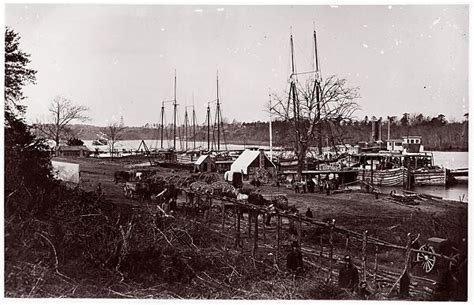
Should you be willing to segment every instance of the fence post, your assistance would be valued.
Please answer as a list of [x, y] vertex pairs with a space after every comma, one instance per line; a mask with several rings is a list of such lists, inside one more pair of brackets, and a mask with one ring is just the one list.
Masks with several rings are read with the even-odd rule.
[[375, 285], [377, 279], [378, 265], [378, 245], [375, 245], [375, 255], [374, 270], [373, 281]]
[[323, 250], [323, 233], [321, 229], [320, 236], [320, 256], [319, 254], [320, 259], [320, 263], [322, 264]]
[[298, 236], [298, 244], [300, 251], [301, 249], [301, 244], [302, 228], [302, 224], [301, 215], [298, 215], [298, 226], [297, 230]]
[[249, 209], [248, 210], [248, 236], [249, 240], [251, 236], [252, 217], [253, 211]]
[[[405, 249], [405, 263], [404, 268], [400, 276], [390, 289], [387, 295], [389, 296], [397, 284], [400, 282], [400, 294], [404, 294], [409, 295], [409, 285], [408, 268], [410, 262], [411, 248], [411, 233], [407, 233], [407, 243]], [[404, 279], [403, 283], [401, 283], [402, 278], [405, 278]]]
[[[362, 181], [365, 182], [365, 165], [362, 172]], [[361, 190], [364, 190], [365, 185], [363, 184], [365, 183], [361, 183]]]
[[276, 262], [277, 266], [279, 266], [280, 252], [280, 237], [281, 217], [279, 213], [277, 211], [277, 229], [276, 233], [277, 237], [277, 241], [276, 258]]
[[236, 248], [238, 245], [239, 247], [241, 243], [240, 240], [240, 231], [241, 215], [240, 206], [237, 206], [236, 209], [237, 218], [236, 233]]
[[221, 201], [222, 211], [222, 230], [224, 230], [225, 226], [225, 203]]
[[268, 214], [264, 213], [262, 215], [262, 219], [263, 223], [262, 221], [263, 233], [263, 243], [266, 243], [266, 227], [265, 222], [267, 215]]
[[329, 244], [330, 248], [329, 255], [329, 267], [328, 282], [331, 282], [332, 278], [332, 274], [333, 256], [333, 235], [335, 223], [335, 219], [332, 219], [330, 226], [329, 235]]
[[363, 233], [362, 244], [362, 281], [365, 282], [367, 281], [367, 260], [366, 253], [367, 239], [367, 235], [368, 231], [366, 229]]
[[255, 224], [254, 231], [254, 239], [253, 243], [252, 256], [255, 258], [258, 245], [258, 211], [255, 211], [254, 218], [254, 226]]
[[208, 205], [207, 198], [203, 196], [204, 197], [200, 197], [200, 204], [201, 206], [204, 210], [204, 212], [203, 216], [204, 220], [206, 220], [208, 215], [208, 207], [207, 209]]
[[212, 198], [208, 196], [208, 212], [209, 210], [207, 217], [207, 221], [210, 221], [211, 217], [212, 209]]

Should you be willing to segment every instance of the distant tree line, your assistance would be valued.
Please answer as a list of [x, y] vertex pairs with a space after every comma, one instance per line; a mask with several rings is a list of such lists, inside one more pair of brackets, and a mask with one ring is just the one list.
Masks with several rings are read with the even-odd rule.
[[[411, 114], [405, 113], [399, 116], [390, 116], [382, 119], [382, 139], [387, 140], [388, 125], [390, 121], [390, 138], [394, 139], [409, 135], [421, 136], [426, 150], [459, 150], [468, 151], [468, 113], [462, 122], [454, 121], [449, 122], [443, 114], [434, 117], [426, 116], [422, 114]], [[334, 120], [330, 126], [322, 129], [323, 146], [343, 143], [348, 144], [354, 144], [371, 141], [372, 119], [381, 119], [367, 116], [362, 119]], [[235, 120], [230, 123], [222, 123], [225, 131], [225, 139], [227, 143], [255, 145], [269, 143], [269, 123], [260, 121], [250, 122], [239, 122]], [[122, 131], [121, 140], [160, 139], [160, 132], [159, 125], [147, 124], [141, 127], [127, 127]], [[291, 131], [285, 121], [272, 121], [273, 145], [291, 147]], [[103, 128], [89, 125], [71, 125], [72, 132], [77, 137], [83, 140], [94, 140]], [[196, 129], [196, 141], [207, 142], [207, 126], [200, 125]], [[172, 125], [165, 126], [164, 139], [172, 139]], [[310, 140], [310, 146], [317, 146], [316, 136]], [[178, 127], [178, 135], [184, 136], [184, 127]], [[188, 128], [189, 141], [193, 140], [192, 128]], [[213, 129], [211, 126], [211, 141]]]

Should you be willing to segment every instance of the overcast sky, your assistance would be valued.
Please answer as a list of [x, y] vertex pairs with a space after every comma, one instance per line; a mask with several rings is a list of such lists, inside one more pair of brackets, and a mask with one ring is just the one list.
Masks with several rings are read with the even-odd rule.
[[[161, 101], [172, 99], [174, 70], [177, 70], [177, 97], [182, 121], [185, 105], [192, 105], [192, 94], [199, 122], [204, 122], [207, 102], [216, 99], [216, 70], [219, 70], [220, 95], [224, 117], [241, 121], [268, 120], [265, 110], [269, 92], [282, 94], [287, 87], [290, 70], [289, 36], [292, 31], [295, 41], [297, 71], [312, 71], [313, 56], [312, 33], [314, 26], [318, 34], [318, 51], [323, 77], [334, 74], [347, 79], [349, 85], [360, 87], [360, 110], [355, 115], [360, 118], [374, 116], [400, 115], [404, 112], [418, 112], [432, 116], [442, 113], [449, 119], [461, 120], [468, 109], [468, 6], [225, 6], [95, 5], [22, 5], [6, 5], [6, 24], [21, 35], [21, 48], [31, 55], [31, 67], [38, 71], [36, 84], [26, 88], [29, 121], [45, 118], [49, 104], [55, 95], [62, 95], [78, 103], [89, 107], [90, 124], [104, 125], [123, 116], [127, 125], [140, 126], [148, 122], [159, 122]], [[166, 115], [169, 121], [172, 117], [169, 111]]]

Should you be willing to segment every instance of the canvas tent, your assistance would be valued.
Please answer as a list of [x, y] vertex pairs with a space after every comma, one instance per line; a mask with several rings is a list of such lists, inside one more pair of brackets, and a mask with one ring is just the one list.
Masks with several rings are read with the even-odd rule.
[[231, 172], [240, 172], [246, 175], [254, 174], [256, 169], [262, 168], [269, 169], [274, 169], [276, 168], [273, 162], [266, 156], [262, 150], [258, 151], [259, 150], [246, 150], [231, 164]]
[[80, 184], [80, 168], [79, 164], [71, 163], [68, 162], [52, 161], [53, 171], [57, 179], [64, 181], [78, 184], [79, 182]]

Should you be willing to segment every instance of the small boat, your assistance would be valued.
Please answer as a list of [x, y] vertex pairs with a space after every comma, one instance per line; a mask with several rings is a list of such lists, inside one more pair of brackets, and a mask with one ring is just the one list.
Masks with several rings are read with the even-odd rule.
[[97, 146], [103, 146], [108, 144], [108, 141], [105, 139], [95, 139], [97, 140], [93, 140], [92, 145]]
[[101, 133], [97, 134], [97, 139], [96, 139], [92, 141], [92, 145], [97, 146], [101, 146], [108, 145], [108, 141], [107, 137], [104, 133], [100, 132]]

